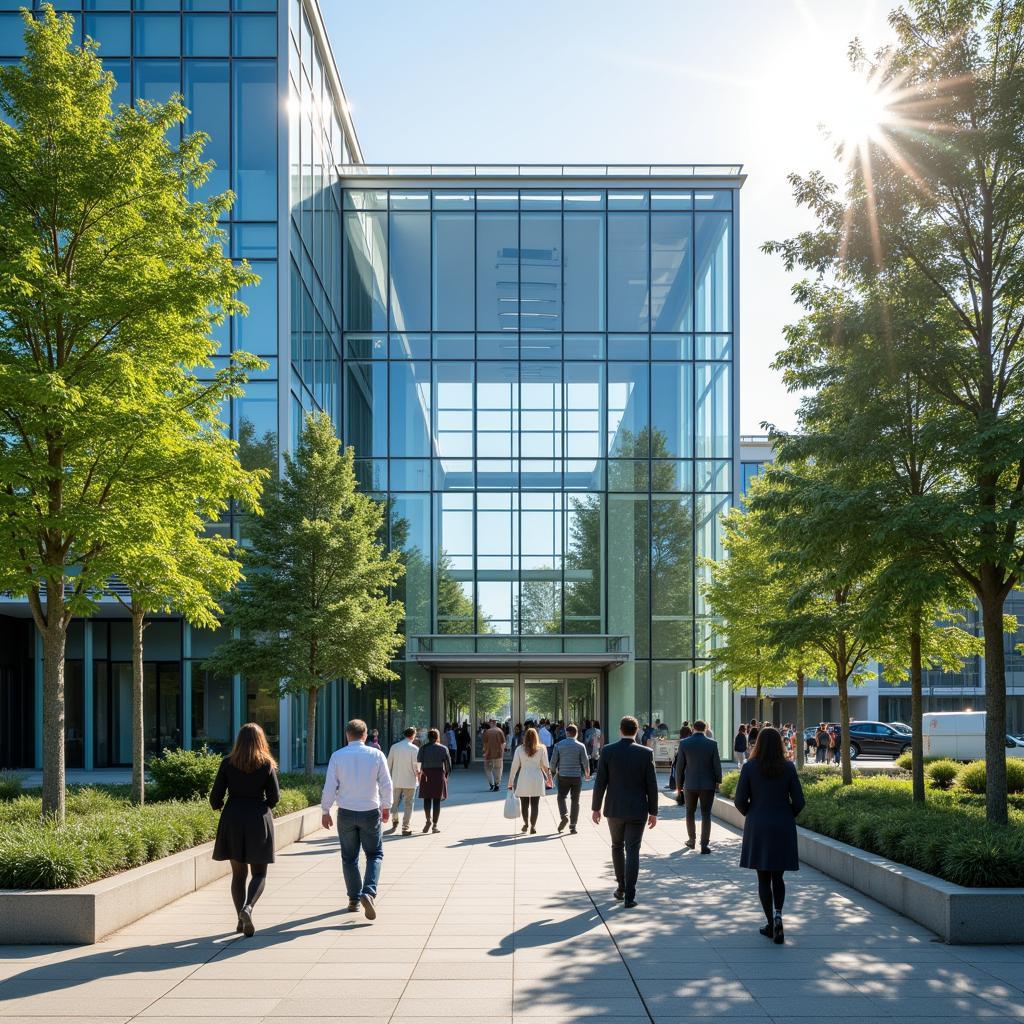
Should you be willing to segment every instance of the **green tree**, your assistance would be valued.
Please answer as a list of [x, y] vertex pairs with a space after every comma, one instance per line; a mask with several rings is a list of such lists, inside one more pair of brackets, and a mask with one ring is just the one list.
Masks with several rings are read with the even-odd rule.
[[[232, 496], [249, 510], [257, 510], [262, 472], [246, 472], [239, 463], [236, 446], [216, 424], [216, 405], [211, 394], [202, 399], [187, 394], [179, 404], [181, 416], [164, 418], [154, 436], [150, 461], [151, 476], [134, 488], [117, 545], [109, 548], [103, 561], [116, 583], [109, 590], [130, 613], [132, 626], [132, 796], [137, 803], [144, 803], [144, 775], [143, 638], [147, 614], [178, 612], [197, 628], [218, 629], [219, 597], [234, 587], [242, 577], [234, 540], [207, 530], [207, 523], [223, 519]], [[190, 389], [208, 390], [204, 383], [191, 380]], [[193, 418], [197, 408], [201, 413], [200, 419]]]
[[247, 585], [228, 595], [225, 623], [236, 635], [220, 646], [207, 665], [217, 672], [241, 672], [261, 685], [274, 687], [280, 694], [305, 694], [307, 698], [305, 772], [311, 776], [314, 770], [317, 691], [332, 680], [345, 679], [359, 686], [371, 679], [397, 679], [389, 664], [404, 640], [397, 628], [405, 613], [402, 604], [387, 597], [404, 571], [397, 551], [386, 553], [380, 539], [385, 507], [357, 489], [352, 448], [342, 451], [329, 417], [319, 413], [307, 418], [294, 455], [284, 454], [285, 476], [268, 491], [263, 517], [253, 523], [251, 550], [247, 554]]
[[1007, 821], [1005, 757], [1006, 699], [1003, 630], [1003, 605], [1024, 571], [1024, 461], [1024, 417], [1024, 361], [1019, 357], [1024, 321], [1024, 150], [1021, 145], [1024, 98], [1024, 6], [1020, 0], [912, 0], [890, 16], [897, 42], [869, 58], [858, 44], [852, 48], [853, 63], [879, 90], [888, 107], [885, 121], [849, 163], [842, 194], [820, 174], [793, 178], [798, 199], [817, 216], [817, 227], [781, 246], [788, 262], [827, 276], [841, 267], [867, 280], [897, 277], [930, 298], [940, 330], [892, 338], [891, 345], [906, 349], [903, 362], [917, 362], [949, 473], [947, 485], [930, 496], [932, 545], [951, 573], [969, 584], [980, 606], [985, 643], [987, 818], [996, 824]]
[[[0, 70], [0, 402], [0, 588], [26, 597], [43, 645], [43, 808], [60, 821], [64, 816], [64, 670], [66, 631], [73, 616], [90, 614], [107, 583], [106, 553], [120, 542], [135, 489], [153, 475], [151, 455], [164, 418], [178, 414], [177, 401], [191, 388], [196, 366], [210, 367], [212, 327], [245, 307], [234, 297], [239, 287], [258, 280], [246, 266], [235, 267], [223, 254], [224, 237], [217, 224], [231, 206], [230, 193], [192, 203], [188, 193], [206, 179], [211, 165], [201, 162], [204, 135], [194, 134], [171, 146], [186, 112], [180, 101], [111, 110], [112, 75], [104, 72], [92, 46], [72, 48], [73, 20], [45, 7], [38, 22], [25, 13], [25, 58]], [[238, 390], [242, 375], [233, 368], [206, 385], [219, 399]]]

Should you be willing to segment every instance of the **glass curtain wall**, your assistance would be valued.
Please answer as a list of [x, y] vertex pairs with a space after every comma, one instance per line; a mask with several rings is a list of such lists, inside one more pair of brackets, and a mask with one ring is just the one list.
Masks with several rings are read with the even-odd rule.
[[[399, 594], [408, 609], [407, 634], [628, 634], [636, 660], [609, 674], [609, 710], [613, 717], [627, 712], [672, 721], [704, 714], [726, 729], [729, 705], [717, 685], [691, 672], [709, 633], [698, 587], [697, 557], [721, 554], [717, 518], [732, 502], [733, 192], [725, 189], [440, 189], [350, 188], [343, 191], [344, 437], [356, 449], [361, 483], [388, 503], [390, 544], [401, 550], [408, 569]], [[388, 697], [353, 691], [350, 697], [366, 714], [384, 715]]]

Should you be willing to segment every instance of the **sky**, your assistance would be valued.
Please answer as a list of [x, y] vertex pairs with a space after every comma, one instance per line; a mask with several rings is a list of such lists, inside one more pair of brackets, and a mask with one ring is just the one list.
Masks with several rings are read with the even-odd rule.
[[760, 253], [764, 241], [790, 237], [811, 223], [793, 201], [787, 174], [820, 169], [835, 177], [838, 170], [822, 123], [841, 124], [850, 104], [847, 46], [857, 36], [871, 52], [892, 39], [886, 16], [896, 0], [460, 0], [392, 0], [374, 5], [357, 0], [320, 0], [366, 163], [742, 163], [748, 177], [742, 191], [740, 223], [741, 295], [740, 358], [741, 432], [761, 434], [764, 421], [785, 429], [793, 427], [799, 397], [789, 393], [771, 364], [783, 341], [782, 329], [800, 315], [789, 294], [794, 281], [777, 258]]

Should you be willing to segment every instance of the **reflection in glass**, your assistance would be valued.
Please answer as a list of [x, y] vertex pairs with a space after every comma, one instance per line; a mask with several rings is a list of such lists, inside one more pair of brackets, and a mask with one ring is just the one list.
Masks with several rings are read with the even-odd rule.
[[477, 259], [476, 272], [477, 294], [477, 328], [486, 331], [503, 330], [516, 331], [519, 323], [519, 261], [518, 214], [511, 212], [482, 212], [477, 215]]
[[390, 214], [389, 231], [390, 278], [390, 327], [396, 330], [424, 330], [430, 328], [430, 213], [396, 212]]
[[696, 363], [695, 368], [695, 385], [696, 397], [695, 430], [697, 441], [697, 458], [728, 458], [731, 454], [732, 413], [731, 390], [731, 363]]
[[565, 256], [564, 279], [564, 329], [568, 331], [598, 331], [604, 329], [605, 293], [605, 219], [603, 213], [565, 213], [563, 227]]
[[232, 62], [233, 96], [233, 180], [237, 197], [232, 216], [240, 220], [275, 220], [277, 213], [277, 132], [266, 129], [277, 122], [277, 98], [276, 61], [250, 61]]
[[561, 330], [562, 276], [561, 242], [562, 220], [559, 212], [545, 213], [523, 212], [520, 223], [520, 329], [524, 331], [557, 331]]
[[689, 331], [691, 327], [693, 286], [692, 277], [692, 215], [685, 213], [653, 213], [651, 217], [651, 298], [652, 330], [667, 332]]
[[212, 161], [214, 165], [204, 185], [197, 189], [195, 198], [206, 199], [230, 188], [229, 167], [230, 137], [229, 70], [227, 61], [185, 61], [183, 65], [184, 75], [184, 101], [190, 112], [185, 125], [186, 133], [201, 131], [209, 135], [203, 150], [203, 161]]
[[382, 363], [356, 363], [349, 361], [346, 365], [345, 399], [346, 421], [345, 442], [354, 446], [357, 454], [387, 456], [387, 365]]
[[387, 215], [382, 213], [345, 213], [344, 291], [345, 321], [348, 330], [381, 330], [387, 327], [386, 297], [387, 293]]
[[651, 382], [651, 409], [652, 431], [664, 441], [659, 455], [690, 459], [693, 455], [693, 371], [691, 363], [656, 363], [652, 365]]
[[653, 495], [651, 501], [651, 535], [652, 653], [654, 657], [687, 657], [692, 650], [691, 620], [693, 613], [693, 532], [692, 497], [676, 495]]
[[648, 279], [649, 266], [648, 255], [648, 215], [636, 213], [608, 213], [608, 329], [612, 331], [647, 331], [649, 326]]
[[390, 414], [388, 419], [390, 440], [391, 455], [409, 457], [427, 457], [431, 456], [431, 384], [429, 363], [397, 361], [390, 365]]
[[648, 452], [648, 375], [649, 367], [647, 363], [610, 363], [608, 367], [608, 455], [614, 457], [631, 457], [646, 456]]
[[471, 330], [474, 325], [474, 215], [470, 212], [437, 212], [433, 219], [433, 325], [436, 330]]
[[731, 213], [697, 213], [695, 224], [695, 242], [696, 258], [695, 281], [695, 330], [700, 331], [731, 331], [731, 249], [730, 245]]

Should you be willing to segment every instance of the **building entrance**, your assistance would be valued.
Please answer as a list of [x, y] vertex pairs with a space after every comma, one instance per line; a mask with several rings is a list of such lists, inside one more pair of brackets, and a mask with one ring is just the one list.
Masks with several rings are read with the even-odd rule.
[[[489, 719], [494, 718], [510, 735], [516, 724], [547, 719], [554, 723], [560, 720], [576, 722], [582, 729], [583, 720], [592, 720], [598, 715], [600, 678], [594, 675], [576, 676], [558, 676], [511, 674], [497, 678], [481, 675], [445, 675], [441, 677], [439, 721], [453, 723], [457, 728], [465, 722], [469, 723], [473, 741], [471, 751], [474, 761], [482, 758], [482, 731]], [[506, 748], [506, 759], [512, 755]]]

